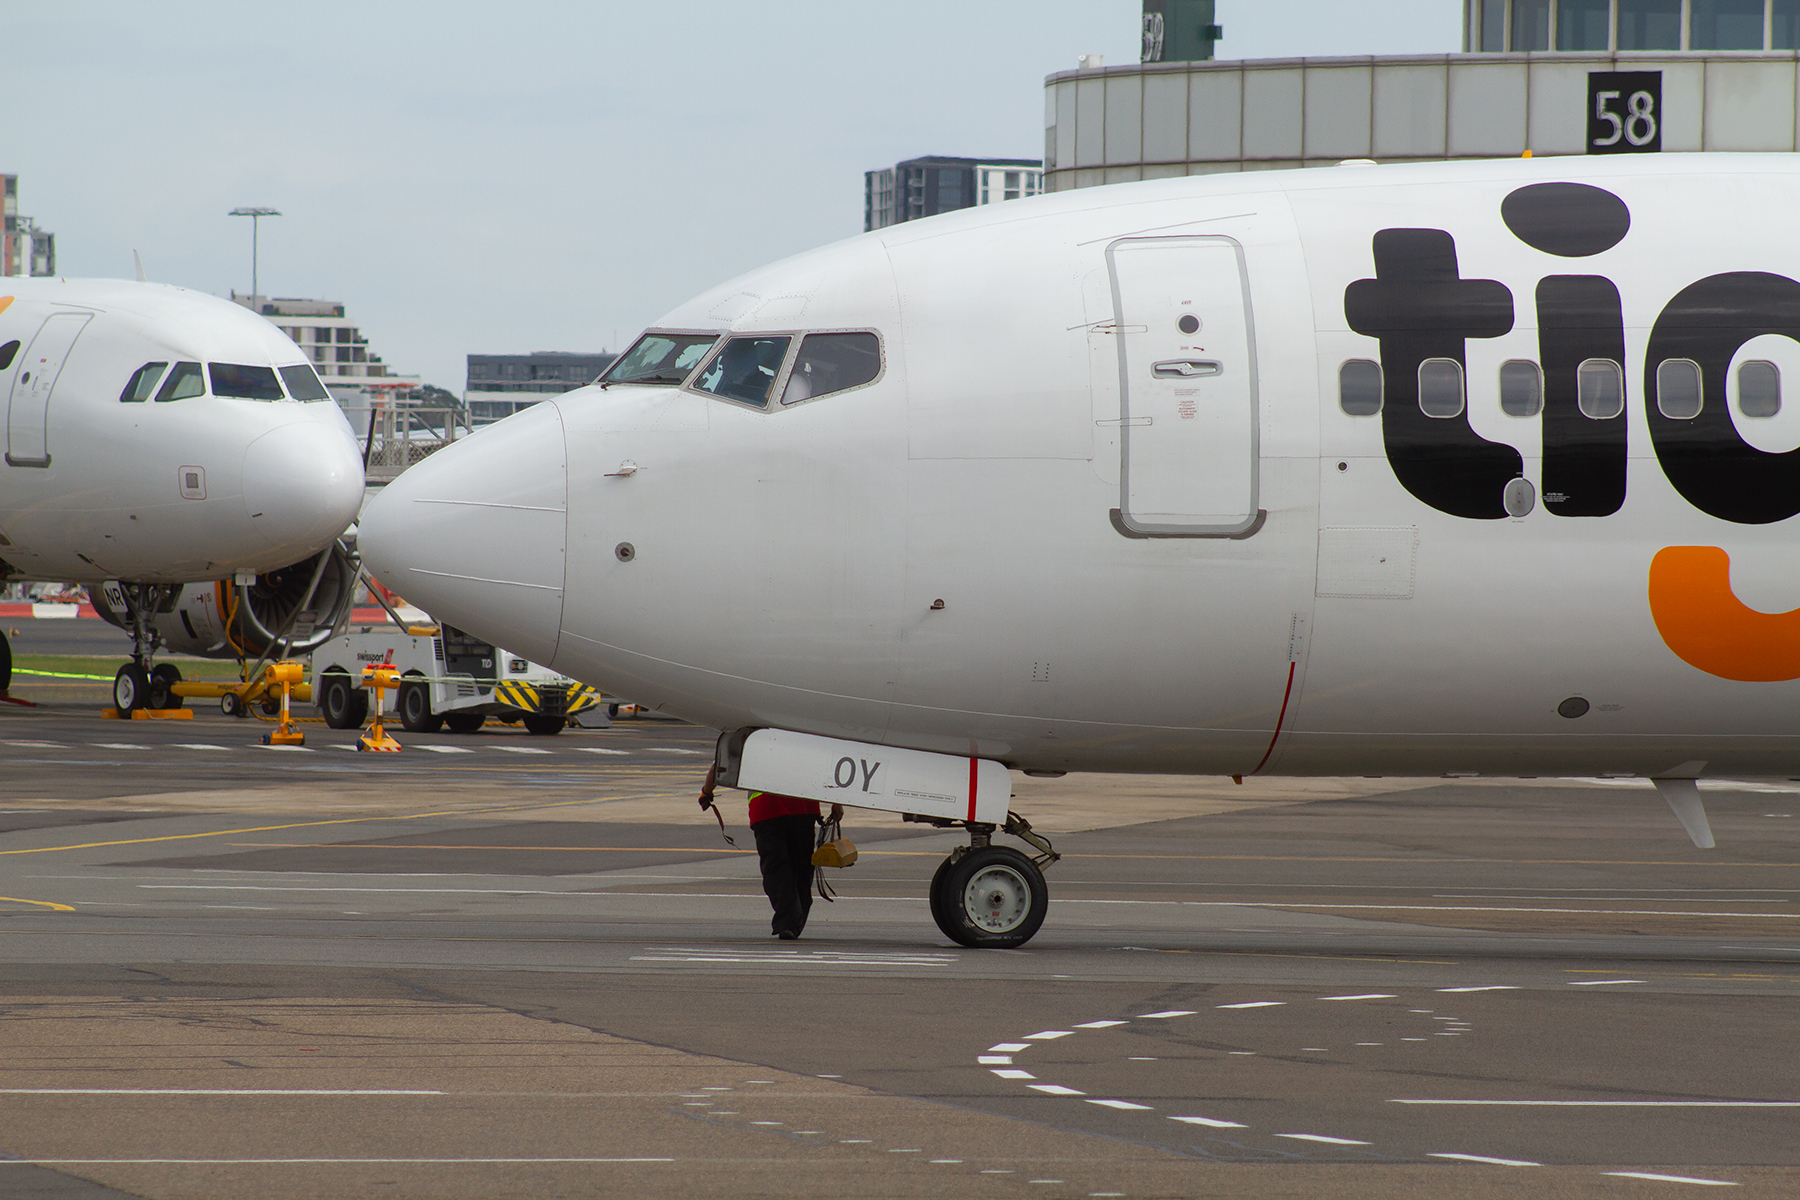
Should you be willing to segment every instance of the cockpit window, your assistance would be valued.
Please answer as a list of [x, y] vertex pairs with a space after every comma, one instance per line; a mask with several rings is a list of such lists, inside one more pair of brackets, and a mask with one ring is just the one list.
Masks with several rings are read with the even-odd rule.
[[148, 400], [155, 394], [156, 386], [169, 365], [165, 362], [148, 362], [134, 372], [120, 396], [120, 402], [143, 402]]
[[196, 362], [177, 362], [156, 397], [156, 402], [170, 402], [204, 395], [206, 390], [205, 380], [200, 364]]
[[311, 365], [302, 363], [278, 368], [282, 379], [286, 383], [288, 392], [295, 400], [305, 401], [330, 400], [330, 393], [322, 383]]
[[781, 403], [788, 405], [866, 384], [875, 379], [881, 372], [881, 353], [879, 338], [872, 332], [810, 334], [804, 338], [793, 369], [784, 388]]
[[718, 339], [716, 335], [663, 333], [650, 332], [644, 335], [600, 377], [599, 382], [662, 385], [679, 385], [684, 381]]
[[771, 389], [792, 339], [788, 337], [753, 336], [732, 338], [706, 367], [694, 385], [698, 390], [759, 407], [766, 407]]
[[221, 363], [211, 363], [209, 367], [213, 394], [217, 396], [262, 400], [282, 400], [284, 394], [273, 369], [265, 366]]
[[11, 366], [14, 358], [21, 347], [21, 343], [17, 340], [11, 340], [0, 346], [0, 370], [5, 370]]

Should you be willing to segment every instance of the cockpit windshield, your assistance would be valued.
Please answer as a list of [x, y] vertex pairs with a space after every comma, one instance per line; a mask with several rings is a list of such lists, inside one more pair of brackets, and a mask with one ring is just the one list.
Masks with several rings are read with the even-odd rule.
[[625, 383], [656, 385], [677, 385], [682, 384], [717, 340], [717, 335], [650, 332], [645, 334], [603, 374], [599, 381], [604, 384]]
[[716, 355], [694, 386], [699, 390], [759, 407], [765, 407], [775, 378], [781, 367], [791, 339], [785, 336], [769, 337], [735, 337]]
[[209, 368], [213, 394], [217, 396], [261, 400], [280, 400], [285, 398], [274, 369], [266, 366], [220, 363], [210, 363]]
[[289, 395], [295, 400], [304, 401], [328, 400], [332, 397], [310, 364], [302, 363], [278, 368], [281, 378], [286, 384]]

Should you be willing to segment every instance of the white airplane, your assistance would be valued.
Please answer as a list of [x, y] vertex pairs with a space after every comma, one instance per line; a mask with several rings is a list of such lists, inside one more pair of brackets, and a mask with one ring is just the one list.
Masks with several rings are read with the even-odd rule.
[[[134, 633], [133, 660], [116, 677], [115, 698], [122, 710], [146, 707], [179, 677], [172, 666], [151, 664], [156, 647], [176, 637], [195, 644], [247, 638], [265, 624], [257, 614], [316, 607], [315, 596], [347, 602], [353, 577], [337, 540], [359, 511], [364, 479], [360, 451], [347, 421], [297, 347], [266, 320], [231, 302], [174, 287], [124, 280], [0, 279], [0, 394], [5, 404], [5, 455], [0, 467], [0, 580], [73, 581], [88, 584], [101, 613]], [[10, 673], [10, 651], [0, 633], [0, 694]], [[211, 602], [219, 631], [197, 627]]]
[[411, 469], [366, 510], [360, 546], [373, 571], [437, 615], [572, 675], [722, 731], [717, 761], [726, 784], [857, 803], [971, 831], [932, 883], [933, 915], [963, 945], [1019, 945], [1043, 920], [1045, 845], [1035, 859], [989, 844], [994, 831], [1029, 833], [1008, 811], [1008, 766], [1034, 775], [1084, 771], [1265, 775], [1634, 775], [1652, 778], [1698, 846], [1712, 845], [1695, 780], [1711, 774], [1780, 775], [1800, 767], [1800, 568], [1792, 520], [1800, 510], [1800, 405], [1783, 404], [1782, 380], [1800, 380], [1800, 159], [1709, 154], [1345, 167], [1155, 181], [1071, 192], [903, 224], [800, 255], [715, 288], [659, 320], [598, 384], [549, 400]]

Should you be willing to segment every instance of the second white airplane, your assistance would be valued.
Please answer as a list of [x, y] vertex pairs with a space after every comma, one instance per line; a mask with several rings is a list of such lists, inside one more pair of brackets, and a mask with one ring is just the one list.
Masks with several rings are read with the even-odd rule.
[[538, 405], [409, 471], [366, 511], [361, 545], [373, 571], [434, 613], [572, 675], [720, 730], [724, 782], [902, 812], [972, 833], [933, 881], [933, 910], [946, 934], [968, 945], [1019, 945], [1043, 920], [1043, 862], [989, 843], [995, 831], [1030, 832], [1008, 813], [1007, 767], [1038, 773], [1641, 775], [1653, 779], [1698, 845], [1712, 844], [1694, 780], [1712, 774], [1785, 774], [1800, 768], [1800, 587], [1793, 519], [1800, 510], [1800, 405], [1786, 404], [1782, 383], [1800, 379], [1800, 168], [1791, 156], [1706, 155], [1341, 168], [1172, 180], [1079, 191], [896, 226], [787, 260], [714, 289], [659, 320], [599, 384]]

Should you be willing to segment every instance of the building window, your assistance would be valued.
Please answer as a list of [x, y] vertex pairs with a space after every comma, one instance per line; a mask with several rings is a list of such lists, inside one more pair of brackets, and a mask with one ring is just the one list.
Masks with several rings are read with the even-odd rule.
[[1541, 51], [1550, 49], [1550, 0], [1512, 0], [1512, 23], [1510, 47], [1513, 52]]
[[1609, 47], [1609, 33], [1611, 0], [1559, 0], [1557, 11], [1557, 30], [1556, 49], [1569, 51], [1606, 51]]
[[1680, 49], [1681, 0], [1618, 0], [1617, 50], [1676, 50]]
[[1800, 49], [1800, 0], [1773, 0], [1771, 15], [1771, 48], [1783, 50]]
[[1763, 48], [1763, 20], [1765, 0], [1691, 0], [1689, 48], [1693, 50], [1759, 50]]
[[1505, 50], [1505, 34], [1506, 0], [1480, 0], [1479, 35], [1477, 50], [1487, 52], [1501, 52]]

